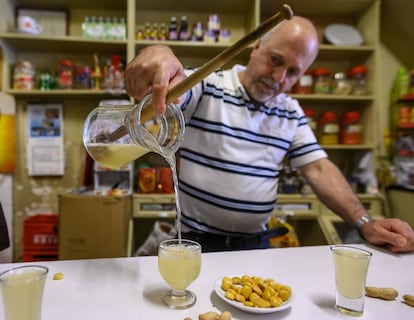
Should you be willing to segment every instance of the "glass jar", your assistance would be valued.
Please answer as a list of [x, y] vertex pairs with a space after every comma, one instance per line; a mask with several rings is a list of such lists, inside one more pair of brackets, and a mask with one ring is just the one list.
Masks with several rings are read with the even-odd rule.
[[333, 79], [331, 92], [334, 94], [343, 95], [347, 95], [351, 94], [352, 90], [352, 85], [350, 80], [349, 80], [344, 72], [338, 72], [334, 74]]
[[28, 61], [18, 61], [15, 65], [14, 69], [13, 80], [13, 89], [22, 90], [33, 90], [35, 86], [35, 71], [34, 67], [32, 63]]
[[308, 122], [309, 125], [311, 129], [315, 132], [316, 132], [317, 127], [317, 123], [315, 117], [315, 113], [313, 109], [306, 108], [308, 109], [304, 109], [304, 113], [307, 118]]
[[320, 68], [316, 68], [313, 73], [314, 81], [314, 93], [316, 93], [325, 94], [330, 93], [331, 79], [331, 71], [328, 69], [321, 67]]
[[338, 144], [339, 140], [339, 126], [336, 113], [332, 111], [326, 111], [320, 114], [318, 121], [318, 128], [317, 126], [318, 133], [318, 137], [319, 143], [327, 145]]
[[59, 89], [72, 89], [73, 87], [74, 69], [74, 65], [72, 61], [70, 60], [61, 60], [59, 64], [58, 85]]
[[168, 105], [165, 113], [161, 116], [157, 116], [154, 111], [151, 102], [151, 96], [146, 96], [139, 105], [106, 105], [95, 108], [86, 118], [83, 131], [83, 141], [87, 151], [93, 159], [102, 165], [109, 168], [120, 168], [132, 161], [151, 151], [158, 153], [167, 158], [175, 154], [179, 147], [183, 138], [185, 126], [184, 117], [179, 107], [173, 104]]
[[368, 90], [368, 85], [366, 77], [368, 71], [367, 67], [363, 65], [358, 65], [360, 66], [355, 66], [350, 70], [348, 75], [351, 81], [352, 87], [352, 94], [357, 95], [365, 95], [369, 93]]
[[356, 111], [350, 111], [345, 113], [344, 114], [341, 123], [341, 130], [340, 139], [342, 144], [362, 144], [362, 127], [360, 119], [360, 113]]

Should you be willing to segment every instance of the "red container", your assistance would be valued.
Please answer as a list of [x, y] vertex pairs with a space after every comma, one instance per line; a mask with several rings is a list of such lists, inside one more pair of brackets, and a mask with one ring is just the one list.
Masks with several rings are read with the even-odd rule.
[[26, 218], [24, 222], [23, 243], [23, 247], [24, 251], [58, 251], [58, 214], [40, 214]]

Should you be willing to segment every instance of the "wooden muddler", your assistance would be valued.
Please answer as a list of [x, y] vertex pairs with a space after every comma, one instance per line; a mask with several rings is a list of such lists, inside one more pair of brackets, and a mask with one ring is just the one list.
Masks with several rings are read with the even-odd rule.
[[[167, 105], [173, 102], [206, 77], [224, 64], [229, 61], [256, 40], [285, 19], [291, 19], [293, 13], [289, 5], [284, 4], [281, 7], [280, 11], [265, 21], [259, 26], [251, 32], [236, 42], [200, 67], [193, 73], [187, 77], [181, 82], [169, 90], [167, 94], [166, 101]], [[105, 135], [105, 141], [110, 142], [109, 139], [115, 141], [127, 133], [127, 128], [123, 126], [114, 131], [118, 133], [116, 134]], [[156, 114], [153, 108], [143, 108], [141, 115], [141, 123], [151, 118]]]

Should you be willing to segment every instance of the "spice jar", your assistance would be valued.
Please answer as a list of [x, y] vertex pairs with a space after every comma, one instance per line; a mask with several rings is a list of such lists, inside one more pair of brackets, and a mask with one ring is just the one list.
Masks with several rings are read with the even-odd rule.
[[348, 75], [351, 80], [352, 88], [352, 94], [357, 95], [364, 95], [368, 94], [368, 88], [366, 76], [368, 71], [367, 67], [363, 65], [358, 65], [360, 66], [355, 66], [350, 70]]
[[316, 132], [317, 127], [317, 123], [315, 119], [315, 114], [313, 109], [306, 108], [308, 109], [304, 109], [304, 113], [307, 118], [308, 122], [309, 125], [311, 129], [315, 132]]
[[13, 89], [22, 90], [30, 90], [34, 89], [35, 83], [35, 70], [31, 62], [27, 61], [20, 61], [15, 64], [13, 78]]
[[339, 132], [339, 126], [337, 120], [337, 116], [335, 112], [331, 111], [326, 111], [320, 114], [318, 121], [318, 128], [317, 126], [318, 133], [318, 137], [319, 143], [329, 145], [338, 144], [339, 136], [338, 138]]
[[333, 79], [331, 92], [334, 94], [343, 95], [347, 95], [351, 93], [352, 91], [352, 85], [350, 81], [344, 72], [338, 72], [334, 74]]
[[72, 89], [73, 87], [74, 67], [74, 63], [70, 60], [61, 60], [59, 64], [58, 85], [60, 90], [61, 89]]
[[313, 79], [312, 74], [310, 70], [307, 70], [299, 79], [296, 83], [293, 88], [293, 92], [297, 94], [311, 94], [313, 91]]
[[330, 83], [331, 71], [328, 69], [321, 67], [320, 68], [316, 68], [313, 73], [314, 79], [314, 93], [321, 93], [323, 94], [330, 93]]
[[343, 116], [341, 123], [341, 128], [340, 139], [342, 144], [362, 144], [362, 127], [360, 119], [360, 113], [356, 111], [349, 111], [351, 112], [346, 112]]

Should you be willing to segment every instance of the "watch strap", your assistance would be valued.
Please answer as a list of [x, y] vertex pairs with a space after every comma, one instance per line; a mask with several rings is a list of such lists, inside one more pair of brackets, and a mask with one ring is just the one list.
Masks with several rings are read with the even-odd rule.
[[369, 216], [362, 216], [358, 219], [355, 221], [354, 226], [358, 231], [361, 227], [361, 226], [369, 222], [374, 221], [372, 217], [368, 215]]

